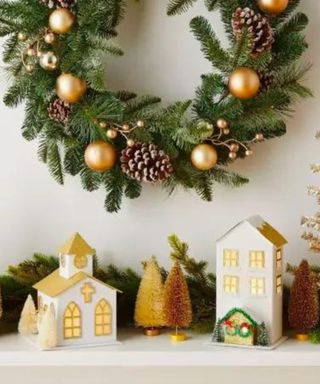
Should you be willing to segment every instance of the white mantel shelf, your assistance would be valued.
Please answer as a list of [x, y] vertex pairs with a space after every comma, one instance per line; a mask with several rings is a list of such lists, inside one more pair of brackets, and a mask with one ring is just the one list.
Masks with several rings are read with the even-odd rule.
[[184, 343], [172, 344], [167, 333], [155, 338], [147, 338], [137, 331], [119, 331], [119, 338], [121, 345], [92, 348], [59, 350], [43, 352], [36, 349], [25, 339], [15, 334], [0, 336], [0, 366], [21, 367], [31, 366], [35, 367], [52, 366], [61, 367], [65, 366], [100, 367], [113, 367], [117, 366], [130, 367], [148, 366], [152, 367], [167, 366], [201, 367], [228, 366], [281, 366], [285, 367], [292, 366], [308, 367], [313, 366], [320, 366], [320, 346], [307, 343], [300, 343], [295, 340], [291, 339], [282, 344], [278, 349], [271, 351], [252, 350], [227, 347], [208, 346], [210, 335], [190, 335], [190, 339]]

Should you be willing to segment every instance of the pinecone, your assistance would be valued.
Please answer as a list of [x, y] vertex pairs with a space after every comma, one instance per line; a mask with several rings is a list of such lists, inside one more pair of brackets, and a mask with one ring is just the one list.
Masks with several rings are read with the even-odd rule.
[[66, 8], [71, 9], [76, 5], [77, 1], [78, 0], [55, 0], [57, 9], [58, 8]]
[[39, 0], [40, 3], [46, 6], [51, 9], [55, 8], [56, 4], [56, 0]]
[[260, 79], [260, 89], [261, 91], [265, 91], [269, 90], [272, 85], [274, 81], [274, 76], [272, 72], [260, 72], [259, 70], [258, 74]]
[[247, 28], [248, 32], [252, 34], [253, 40], [252, 54], [259, 54], [265, 51], [271, 50], [274, 41], [272, 28], [267, 18], [256, 12], [250, 8], [239, 8], [234, 12], [232, 19], [232, 26], [234, 34], [238, 40], [240, 38], [243, 30], [243, 28]]
[[159, 181], [163, 181], [170, 177], [173, 171], [173, 167], [169, 157], [163, 150], [159, 150], [154, 144], [136, 143], [132, 146], [129, 146], [122, 151], [120, 160], [122, 169], [123, 172], [130, 177], [139, 181], [154, 183]]
[[66, 124], [68, 121], [71, 114], [71, 108], [70, 104], [58, 98], [51, 102], [48, 108], [48, 114], [50, 118], [51, 119], [59, 123], [61, 123]]

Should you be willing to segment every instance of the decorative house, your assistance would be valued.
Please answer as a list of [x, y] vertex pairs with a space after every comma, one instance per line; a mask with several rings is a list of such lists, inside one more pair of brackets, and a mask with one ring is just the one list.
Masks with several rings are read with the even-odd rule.
[[44, 314], [50, 309], [53, 309], [57, 346], [62, 347], [67, 346], [113, 344], [117, 342], [117, 290], [93, 277], [93, 257], [95, 252], [77, 232], [67, 243], [60, 248], [59, 259], [60, 267], [33, 287], [38, 291], [38, 323], [45, 318]]
[[251, 346], [255, 345], [266, 346], [273, 346], [279, 343], [283, 336], [282, 332], [283, 272], [283, 247], [287, 242], [283, 236], [259, 216], [253, 216], [241, 222], [232, 228], [217, 241], [216, 255], [217, 295], [217, 322], [213, 337], [213, 341], [227, 344]]

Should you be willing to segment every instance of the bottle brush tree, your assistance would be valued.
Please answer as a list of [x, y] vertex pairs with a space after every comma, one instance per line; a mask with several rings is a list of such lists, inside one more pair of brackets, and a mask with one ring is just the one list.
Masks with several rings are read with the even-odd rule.
[[144, 275], [141, 281], [135, 305], [135, 321], [136, 325], [145, 328], [152, 328], [150, 329], [161, 327], [165, 325], [164, 313], [163, 309], [164, 303], [164, 288], [160, 269], [155, 257], [152, 257], [146, 264]]
[[315, 328], [319, 320], [319, 304], [317, 290], [314, 277], [307, 261], [303, 260], [295, 274], [295, 278], [291, 290], [289, 302], [289, 325], [293, 328], [304, 334]]
[[264, 322], [262, 322], [258, 327], [257, 344], [260, 346], [267, 346], [270, 344], [268, 331]]
[[190, 297], [187, 283], [179, 262], [175, 262], [175, 263], [169, 274], [165, 283], [164, 308], [165, 317], [167, 325], [175, 329], [175, 334], [178, 335], [178, 328], [185, 328], [189, 327], [192, 321], [192, 310]]
[[55, 309], [52, 303], [44, 312], [41, 322], [39, 330], [38, 341], [39, 347], [44, 350], [47, 349], [55, 348], [58, 342], [57, 339], [57, 327], [55, 315]]
[[33, 299], [31, 295], [28, 295], [28, 296], [23, 308], [18, 326], [18, 330], [20, 334], [25, 335], [35, 334], [38, 332], [37, 325], [37, 314], [35, 306]]

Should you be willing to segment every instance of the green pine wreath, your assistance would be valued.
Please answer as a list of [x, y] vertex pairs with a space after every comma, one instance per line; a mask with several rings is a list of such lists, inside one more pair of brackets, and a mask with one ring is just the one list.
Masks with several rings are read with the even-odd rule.
[[[201, 76], [201, 85], [197, 88], [194, 100], [179, 101], [166, 108], [159, 106], [160, 98], [151, 96], [139, 97], [134, 93], [126, 91], [114, 92], [108, 89], [105, 77], [105, 55], [123, 55], [121, 50], [113, 41], [117, 34], [117, 28], [125, 14], [126, 0], [0, 0], [0, 36], [6, 36], [3, 58], [11, 83], [4, 97], [5, 104], [11, 108], [25, 102], [25, 118], [22, 129], [23, 136], [28, 140], [39, 139], [38, 157], [47, 164], [54, 179], [63, 185], [65, 174], [79, 175], [84, 189], [90, 191], [104, 187], [106, 191], [105, 209], [112, 213], [120, 209], [123, 197], [138, 198], [144, 182], [161, 184], [170, 194], [178, 186], [194, 190], [204, 199], [210, 201], [215, 182], [237, 187], [249, 180], [225, 169], [229, 163], [252, 154], [251, 147], [254, 143], [283, 135], [286, 131], [285, 118], [292, 113], [292, 102], [311, 95], [310, 90], [301, 84], [301, 79], [310, 66], [297, 63], [307, 46], [303, 32], [309, 21], [304, 14], [294, 12], [300, 1], [290, 0], [286, 8], [276, 16], [261, 8], [260, 0], [205, 0], [208, 9], [220, 11], [230, 45], [227, 50], [222, 47], [209, 21], [202, 17], [195, 17], [191, 22], [191, 30], [201, 44], [202, 53], [212, 64], [212, 72]], [[259, 88], [248, 98], [239, 97], [230, 86], [232, 76], [238, 68], [248, 70], [259, 80]], [[172, 15], [185, 11], [196, 0], [170, 0], [167, 14]], [[65, 99], [70, 78], [78, 97], [72, 100]], [[61, 19], [52, 21], [56, 15], [68, 16], [62, 28], [69, 29], [58, 33]]]

